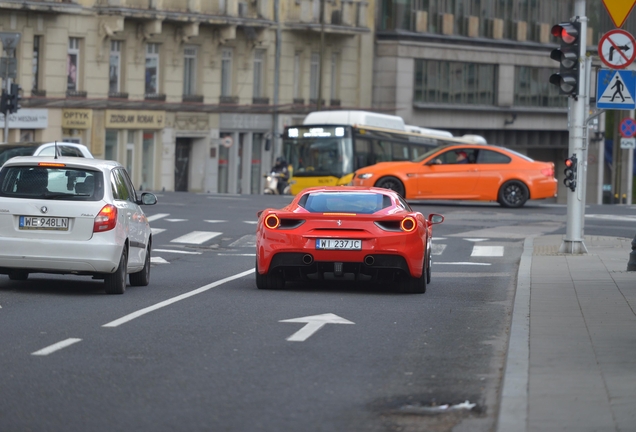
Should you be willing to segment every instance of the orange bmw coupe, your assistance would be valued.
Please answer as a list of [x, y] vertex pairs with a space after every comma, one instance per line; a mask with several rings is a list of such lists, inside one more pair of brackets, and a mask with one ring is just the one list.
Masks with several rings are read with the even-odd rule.
[[408, 200], [427, 200], [425, 199], [497, 201], [502, 207], [520, 208], [530, 199], [534, 200], [555, 197], [557, 193], [557, 182], [555, 175], [554, 163], [536, 161], [526, 156], [511, 150], [491, 145], [476, 144], [476, 145], [448, 145], [435, 148], [414, 161], [402, 162], [384, 162], [359, 169], [355, 174], [353, 180], [353, 186], [379, 187], [393, 190]]

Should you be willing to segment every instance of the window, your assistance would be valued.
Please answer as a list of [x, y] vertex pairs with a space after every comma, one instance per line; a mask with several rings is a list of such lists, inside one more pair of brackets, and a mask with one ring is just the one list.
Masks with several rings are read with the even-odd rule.
[[192, 95], [196, 94], [196, 71], [197, 47], [187, 46], [184, 49], [184, 69], [183, 92], [184, 95]]
[[105, 149], [104, 160], [112, 160], [116, 161], [118, 154], [117, 150], [118, 144], [118, 132], [115, 130], [106, 130], [105, 143]]
[[67, 90], [76, 91], [78, 90], [78, 79], [80, 71], [79, 68], [80, 62], [79, 55], [80, 57], [79, 41], [81, 41], [77, 38], [69, 38], [69, 43], [67, 57]]
[[147, 45], [145, 65], [145, 94], [149, 95], [151, 94], [159, 94], [159, 44], [149, 43]]
[[487, 64], [455, 62], [433, 60], [415, 59], [414, 102], [479, 105], [495, 105], [497, 74], [497, 65]]
[[310, 99], [317, 100], [318, 96], [320, 65], [320, 57], [319, 53], [312, 53], [311, 57], [310, 70]]
[[479, 150], [478, 158], [477, 159], [477, 163], [482, 164], [507, 164], [511, 162], [511, 158], [501, 153], [489, 150]]
[[293, 99], [297, 99], [301, 98], [301, 52], [296, 52], [294, 56], [293, 83]]
[[132, 176], [135, 163], [134, 165], [135, 142], [135, 138], [136, 132], [130, 129], [127, 133], [126, 157], [126, 163], [125, 165], [128, 173]]
[[34, 36], [33, 47], [32, 72], [32, 91], [36, 91], [39, 90], [40, 75], [41, 63], [41, 50], [42, 36], [38, 36]]
[[233, 53], [231, 48], [223, 48], [222, 52], [221, 75], [221, 96], [231, 96], [232, 92], [231, 90], [232, 84], [232, 55]]
[[111, 41], [111, 47], [109, 67], [109, 93], [111, 94], [120, 93], [121, 61], [121, 51], [122, 41]]
[[253, 87], [253, 97], [258, 98], [263, 97], [264, 70], [264, 66], [265, 50], [258, 49], [254, 51], [254, 64]]
[[338, 75], [337, 71], [338, 59], [338, 55], [334, 52], [331, 57], [331, 66], [330, 70], [331, 78], [331, 83], [330, 100], [334, 100], [338, 99]]
[[143, 131], [142, 154], [142, 184], [141, 189], [148, 190], [148, 189], [152, 190], [154, 187], [154, 149], [155, 133], [151, 131]]
[[549, 83], [550, 76], [556, 71], [549, 68], [542, 68], [522, 66], [517, 66], [515, 69], [515, 78], [514, 101], [514, 106], [539, 107], [567, 107], [568, 99], [561, 96], [557, 87]]

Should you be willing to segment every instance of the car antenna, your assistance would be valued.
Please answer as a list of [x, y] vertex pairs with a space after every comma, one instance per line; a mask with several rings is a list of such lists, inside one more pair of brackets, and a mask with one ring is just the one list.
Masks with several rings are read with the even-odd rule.
[[58, 157], [58, 151], [57, 144], [57, 140], [55, 140], [55, 142], [54, 147], [55, 145], [54, 159], [57, 159]]

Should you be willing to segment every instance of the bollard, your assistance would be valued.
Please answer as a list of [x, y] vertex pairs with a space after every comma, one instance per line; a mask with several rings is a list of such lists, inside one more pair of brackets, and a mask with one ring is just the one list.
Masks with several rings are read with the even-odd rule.
[[636, 271], [636, 236], [635, 236], [631, 243], [632, 250], [629, 255], [629, 260], [627, 266], [627, 271]]

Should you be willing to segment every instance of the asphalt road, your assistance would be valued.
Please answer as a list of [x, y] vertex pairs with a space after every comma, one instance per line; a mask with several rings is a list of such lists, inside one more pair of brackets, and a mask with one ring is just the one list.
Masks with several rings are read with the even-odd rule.
[[[532, 202], [522, 209], [505, 209], [493, 204], [413, 203], [418, 212], [445, 214], [445, 223], [434, 227], [433, 279], [425, 295], [397, 294], [389, 286], [377, 287], [330, 284], [292, 285], [281, 291], [256, 290], [253, 272], [256, 212], [268, 206], [279, 207], [290, 201], [288, 197], [199, 195], [184, 193], [163, 193], [156, 206], [146, 208], [155, 232], [151, 284], [146, 287], [129, 287], [123, 296], [104, 295], [101, 282], [84, 277], [32, 275], [22, 283], [0, 275], [0, 389], [0, 431], [373, 431], [448, 430], [461, 423], [460, 430], [487, 431], [494, 428], [517, 269], [525, 236], [565, 232], [566, 207]], [[585, 232], [590, 235], [612, 235], [631, 238], [636, 234], [636, 208], [629, 206], [587, 206]], [[303, 341], [286, 340], [306, 325], [301, 322], [281, 322], [330, 313], [348, 324], [328, 323]], [[189, 239], [205, 239], [200, 243], [183, 243]]]

